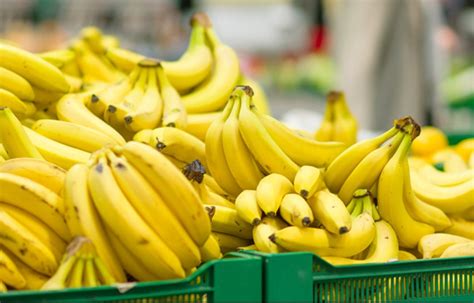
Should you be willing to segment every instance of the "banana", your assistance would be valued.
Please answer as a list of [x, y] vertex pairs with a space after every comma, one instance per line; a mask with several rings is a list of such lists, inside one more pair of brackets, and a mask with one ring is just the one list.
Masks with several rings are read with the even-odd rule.
[[294, 179], [294, 188], [296, 192], [300, 194], [303, 198], [307, 199], [311, 197], [315, 194], [317, 190], [321, 189], [323, 181], [323, 177], [320, 169], [313, 166], [304, 165], [300, 167]]
[[32, 128], [36, 132], [50, 139], [69, 146], [88, 152], [93, 152], [107, 145], [112, 145], [116, 142], [106, 135], [98, 131], [91, 128], [69, 122], [56, 120], [47, 120], [45, 119], [36, 121]]
[[0, 294], [3, 293], [7, 292], [8, 291], [7, 286], [3, 283], [4, 282], [0, 280]]
[[121, 265], [125, 271], [138, 281], [154, 281], [159, 280], [159, 277], [150, 272], [148, 267], [143, 264], [141, 260], [134, 256], [126, 246], [120, 242], [120, 240], [112, 233], [108, 227], [107, 229], [108, 233], [112, 247], [118, 256], [120, 260]]
[[[299, 167], [282, 149], [274, 140], [255, 113], [251, 109], [250, 99], [253, 93], [250, 87], [236, 87], [232, 96], [240, 97], [241, 105], [239, 119], [239, 128], [242, 136], [247, 146], [252, 153], [256, 160], [268, 174], [273, 173], [277, 173], [283, 175], [288, 179], [293, 180]], [[300, 151], [304, 150], [303, 146]]]
[[90, 196], [88, 185], [88, 167], [84, 164], [77, 164], [68, 171], [64, 183], [64, 191], [65, 217], [67, 225], [73, 236], [84, 236], [91, 240], [95, 247], [98, 255], [105, 263], [109, 271], [118, 282], [125, 282], [126, 278], [116, 253], [119, 249], [113, 249], [104, 230], [104, 226]]
[[160, 127], [153, 130], [150, 137], [149, 144], [165, 155], [172, 157], [182, 162], [189, 163], [197, 159], [201, 162], [203, 166], [207, 168], [205, 145], [203, 142], [191, 135], [180, 129], [172, 127]]
[[58, 118], [61, 120], [74, 123], [88, 127], [96, 130], [114, 139], [117, 144], [125, 144], [125, 139], [114, 129], [102, 120], [94, 115], [84, 104], [84, 95], [78, 94], [69, 94], [59, 100], [57, 104], [57, 110]]
[[60, 262], [62, 256], [66, 248], [66, 242], [60, 238], [58, 234], [51, 229], [51, 228], [31, 214], [21, 209], [11, 205], [4, 203], [0, 203], [0, 210], [5, 212], [17, 221], [21, 223], [26, 228], [30, 231], [34, 231], [36, 237], [53, 253], [55, 257], [57, 262]]
[[207, 241], [205, 243], [201, 248], [200, 246], [200, 251], [202, 258], [203, 262], [206, 262], [211, 260], [218, 259], [222, 258], [222, 254], [220, 248], [219, 243], [215, 236], [211, 234]]
[[26, 127], [24, 127], [24, 130], [33, 144], [40, 153], [46, 160], [59, 166], [64, 169], [68, 169], [77, 163], [86, 163], [90, 157], [90, 153], [81, 150], [58, 142], [40, 134], [33, 130]]
[[349, 232], [352, 227], [352, 221], [351, 216], [344, 204], [338, 196], [327, 191], [321, 190], [315, 194], [315, 195], [308, 199], [308, 203], [314, 215], [325, 228], [330, 232], [334, 234], [343, 234]]
[[29, 102], [24, 102], [11, 92], [0, 87], [0, 107], [7, 107], [11, 109], [19, 118], [26, 118], [30, 117], [37, 111], [36, 107], [33, 103]]
[[116, 283], [117, 282], [113, 276], [109, 271], [104, 262], [100, 257], [96, 256], [94, 258], [94, 265], [98, 275], [99, 283], [102, 285], [111, 285]]
[[40, 241], [38, 237], [10, 215], [4, 211], [0, 211], [0, 244], [4, 246], [30, 267], [39, 272], [48, 275], [52, 275], [58, 267], [58, 263], [56, 260], [54, 255], [50, 249]]
[[24, 263], [13, 254], [7, 250], [2, 251], [12, 260], [20, 273], [24, 278], [26, 283], [23, 289], [30, 290], [37, 290], [41, 289], [44, 284], [48, 281], [48, 277], [42, 274], [35, 271], [30, 267]]
[[[211, 51], [207, 46], [205, 42], [210, 30], [205, 28], [211, 27], [210, 21], [205, 13], [195, 13], [191, 18], [190, 22], [192, 27], [191, 35], [188, 48], [182, 56], [176, 61], [171, 62], [163, 61], [162, 64], [169, 80], [174, 87], [180, 91], [184, 91], [194, 87], [202, 82], [210, 74], [212, 67], [213, 59]], [[221, 67], [216, 64], [222, 63], [223, 57], [229, 56], [229, 59], [236, 59], [229, 54], [223, 54], [231, 51], [222, 46], [217, 46], [215, 39], [211, 33], [211, 42], [213, 49], [216, 62], [215, 72], [219, 71]], [[235, 64], [233, 61], [225, 64]], [[221, 72], [220, 75], [228, 75]], [[216, 88], [221, 88], [221, 86], [216, 86]]]
[[35, 182], [23, 177], [17, 176], [7, 173], [0, 173], [0, 188], [3, 188], [0, 192], [0, 201], [17, 207], [35, 216], [57, 233], [64, 241], [70, 241], [70, 234], [63, 217], [64, 208], [62, 199], [56, 194], [47, 188]]
[[255, 189], [262, 178], [264, 177], [250, 151], [246, 145], [240, 133], [239, 126], [239, 114], [241, 103], [237, 98], [234, 102], [231, 113], [225, 122], [222, 131], [222, 142], [225, 156], [227, 163], [232, 175], [241, 189]]
[[309, 226], [314, 220], [313, 213], [307, 202], [300, 195], [293, 193], [288, 193], [282, 199], [279, 211], [281, 216], [285, 221], [291, 225], [295, 226], [304, 227]]
[[9, 158], [9, 157], [6, 150], [5, 149], [4, 145], [1, 142], [0, 145], [0, 156], [4, 158], [6, 160], [10, 159]]
[[253, 229], [253, 239], [255, 243], [256, 249], [263, 252], [272, 253], [276, 253], [283, 252], [284, 249], [270, 240], [269, 237], [276, 232], [288, 226], [284, 221], [277, 217], [264, 217], [259, 225], [255, 226]]
[[393, 139], [390, 144], [383, 146], [372, 151], [364, 158], [360, 162], [349, 175], [339, 190], [338, 195], [345, 204], [349, 203], [352, 198], [353, 192], [360, 188], [371, 188], [377, 181], [383, 169], [398, 148], [403, 138], [404, 134], [400, 131]]
[[187, 127], [187, 112], [183, 103], [183, 99], [181, 98], [179, 94], [169, 81], [164, 71], [162, 66], [158, 66], [157, 71], [158, 79], [160, 87], [161, 96], [163, 101], [163, 112], [162, 125], [184, 129]]
[[229, 101], [219, 118], [212, 123], [207, 132], [205, 142], [206, 159], [208, 164], [207, 168], [220, 187], [233, 196], [236, 197], [242, 190], [234, 178], [231, 172], [225, 157], [222, 132], [226, 120], [230, 114], [233, 106], [234, 100], [229, 100]]
[[61, 71], [51, 64], [36, 55], [29, 52], [13, 46], [1, 43], [0, 44], [0, 66], [12, 71], [26, 79], [29, 83], [42, 89], [54, 92], [65, 93], [69, 92], [69, 85]]
[[410, 169], [408, 161], [403, 161], [404, 169], [403, 168], [404, 190], [404, 196], [405, 206], [410, 216], [411, 216], [417, 221], [425, 223], [434, 227], [435, 231], [441, 231], [447, 228], [452, 224], [450, 220], [446, 214], [440, 209], [425, 202], [421, 200], [415, 195], [411, 186]]
[[434, 227], [417, 221], [412, 218], [408, 212], [404, 202], [404, 182], [408, 181], [403, 179], [405, 166], [402, 162], [407, 161], [407, 154], [412, 141], [411, 134], [405, 134], [401, 144], [394, 155], [385, 166], [379, 178], [378, 185], [378, 209], [382, 218], [391, 224], [399, 238], [399, 243], [401, 247], [409, 248], [413, 248], [423, 236], [434, 233]]
[[228, 193], [223, 190], [217, 183], [213, 177], [207, 174], [205, 174], [203, 180], [203, 181], [210, 190], [218, 195], [227, 197], [229, 196]]
[[152, 129], [145, 129], [138, 132], [134, 135], [133, 140], [139, 142], [147, 144], [151, 143], [150, 142], [151, 136], [153, 131]]
[[84, 261], [84, 274], [83, 279], [85, 288], [86, 287], [95, 287], [99, 285], [97, 274], [94, 267], [94, 262], [93, 258], [89, 257], [82, 257], [82, 259], [86, 259]]
[[42, 286], [41, 290], [54, 290], [63, 289], [67, 287], [67, 280], [78, 258], [74, 255], [68, 256], [70, 255], [65, 255], [58, 269], [50, 279]]
[[464, 171], [468, 169], [467, 164], [461, 156], [452, 149], [446, 149], [439, 151], [435, 152], [431, 157], [432, 163], [442, 163], [444, 171], [448, 173], [459, 173]]
[[390, 224], [383, 220], [375, 223], [376, 231], [376, 236], [368, 249], [369, 253], [366, 259], [360, 260], [338, 257], [323, 257], [324, 260], [334, 265], [352, 265], [357, 264], [380, 263], [384, 263], [399, 259], [398, 258], [399, 253], [397, 236]]
[[398, 255], [398, 260], [400, 261], [413, 260], [417, 260], [417, 257], [411, 253], [407, 251], [401, 250], [399, 250]]
[[116, 47], [106, 49], [105, 55], [112, 63], [115, 67], [121, 70], [126, 73], [131, 72], [137, 65], [141, 60], [145, 59], [145, 57], [141, 55], [128, 50]]
[[321, 124], [314, 134], [314, 138], [319, 141], [333, 141], [334, 125], [335, 115], [334, 110], [336, 98], [332, 98], [332, 94], [328, 94], [326, 98], [326, 102], [325, 107], [324, 116]]
[[427, 162], [421, 159], [410, 157], [409, 162], [410, 168], [422, 178], [435, 185], [440, 186], [446, 186], [446, 187], [458, 185], [466, 182], [470, 180], [474, 180], [474, 169], [468, 169], [461, 172], [447, 173], [449, 172], [442, 172], [438, 170]]
[[85, 264], [85, 259], [81, 257], [78, 257], [76, 262], [71, 270], [70, 276], [67, 283], [69, 288], [76, 288], [83, 287], [83, 279]]
[[34, 93], [32, 88], [30, 84], [26, 79], [19, 75], [7, 69], [0, 67], [0, 88], [10, 92], [14, 95], [20, 99], [24, 101], [34, 101]]
[[118, 157], [112, 152], [108, 152], [107, 157], [110, 163], [110, 167], [122, 191], [138, 213], [151, 228], [169, 247], [178, 257], [185, 269], [188, 269], [199, 265], [201, 261], [198, 247], [192, 240], [178, 220], [163, 201], [162, 197], [157, 193], [144, 177], [122, 157]]
[[258, 111], [263, 114], [270, 115], [271, 115], [271, 112], [267, 98], [267, 97], [263, 88], [258, 82], [254, 80], [249, 78], [242, 74], [238, 83], [238, 85], [249, 86], [251, 87], [254, 93], [254, 97], [253, 95], [252, 101]]
[[212, 236], [216, 239], [221, 249], [221, 252], [224, 254], [230, 251], [234, 251], [239, 247], [248, 246], [251, 242], [248, 240], [243, 239], [235, 236], [224, 233], [216, 232], [212, 232]]
[[38, 56], [57, 67], [58, 68], [62, 68], [65, 64], [70, 62], [74, 60], [75, 58], [75, 52], [69, 49], [59, 49], [57, 50], [49, 51], [41, 53], [38, 54]]
[[9, 108], [4, 108], [0, 107], [0, 140], [10, 159], [11, 158], [16, 158], [25, 157], [43, 159], [42, 155], [40, 153], [33, 144], [24, 130], [20, 122], [12, 112]]
[[0, 278], [2, 282], [17, 289], [21, 289], [25, 287], [26, 283], [26, 280], [18, 269], [13, 260], [6, 254], [2, 248], [0, 248]]
[[157, 73], [155, 67], [150, 69], [144, 94], [140, 102], [135, 111], [131, 111], [124, 118], [126, 127], [130, 130], [136, 132], [144, 129], [148, 129], [157, 127], [161, 120], [163, 112], [163, 103], [157, 84]]
[[375, 223], [369, 213], [363, 213], [353, 220], [351, 231], [340, 235], [335, 235], [323, 229], [307, 227], [302, 228], [294, 226], [287, 227], [275, 232], [270, 238], [275, 243], [290, 251], [310, 251], [322, 256], [351, 257], [365, 250], [372, 242], [376, 233]]
[[332, 98], [336, 99], [334, 106], [334, 116], [335, 118], [333, 126], [333, 134], [332, 141], [344, 142], [349, 146], [357, 142], [357, 136], [358, 124], [356, 120], [352, 115], [348, 107], [346, 102], [344, 93], [335, 91], [332, 92], [330, 92], [328, 98]]
[[205, 141], [207, 131], [213, 121], [217, 120], [221, 114], [221, 112], [208, 112], [210, 113], [191, 114], [187, 114], [187, 124], [184, 130], [188, 133], [196, 137], [202, 141]]
[[244, 239], [252, 239], [252, 226], [239, 217], [237, 211], [234, 209], [221, 206], [217, 205], [211, 206], [203, 206], [208, 212], [211, 218], [212, 230], [216, 232], [226, 233], [227, 234]]
[[425, 202], [439, 208], [446, 213], [449, 214], [457, 213], [465, 211], [473, 206], [472, 200], [474, 196], [474, 182], [470, 180], [460, 184], [447, 187], [443, 187], [432, 184], [422, 178], [415, 172], [410, 174], [412, 185], [415, 195]]
[[256, 191], [254, 190], [243, 190], [235, 200], [235, 207], [240, 218], [241, 218], [249, 224], [251, 224], [255, 226], [259, 224], [261, 220], [262, 216], [262, 211], [258, 205]]
[[344, 182], [355, 168], [368, 154], [376, 149], [387, 140], [396, 135], [399, 132], [395, 126], [384, 133], [376, 137], [361, 141], [349, 147], [336, 157], [327, 168], [325, 175], [325, 183], [329, 190], [334, 193], [338, 193]]
[[283, 198], [287, 194], [293, 192], [293, 184], [285, 176], [278, 174], [274, 173], [264, 177], [259, 183], [256, 189], [257, 202], [259, 206], [266, 215], [271, 216], [276, 216], [277, 213]]
[[465, 243], [455, 244], [449, 247], [441, 254], [440, 258], [448, 258], [457, 257], [470, 256], [474, 256], [474, 241], [470, 241]]
[[200, 113], [216, 111], [223, 108], [228, 98], [238, 81], [240, 74], [239, 60], [234, 50], [220, 41], [210, 23], [205, 26], [205, 32], [207, 40], [211, 46], [214, 64], [212, 72], [205, 81], [193, 89], [190, 93], [183, 96], [182, 101], [185, 106], [187, 112], [192, 113]]
[[457, 216], [453, 216], [449, 218], [452, 224], [452, 225], [442, 231], [445, 233], [447, 233], [460, 236], [474, 240], [474, 221], [470, 221], [466, 220], [461, 217]]
[[76, 61], [81, 72], [85, 83], [103, 82], [108, 83], [112, 83], [120, 79], [120, 78], [123, 75], [117, 71], [113, 69], [109, 66], [108, 62], [104, 61], [104, 58], [100, 57], [89, 49], [89, 47], [82, 41], [76, 41], [72, 47], [76, 54]]
[[235, 209], [236, 208], [233, 202], [230, 201], [223, 196], [214, 192], [211, 190], [209, 188], [204, 182], [200, 183], [196, 182], [192, 182], [192, 183], [196, 190], [199, 194], [202, 202], [205, 205], [217, 205]]
[[[104, 221], [119, 238], [126, 246], [133, 250], [133, 254], [142, 260], [148, 267], [151, 272], [162, 279], [176, 278], [180, 278], [184, 277], [184, 270], [178, 258], [171, 250], [154, 232], [138, 214], [120, 188], [113, 175], [112, 171], [108, 165], [106, 159], [100, 157], [98, 163], [93, 166], [89, 172], [88, 182], [92, 198], [100, 216]], [[130, 222], [134, 223], [130, 227]]]
[[60, 97], [66, 96], [62, 93], [59, 93], [55, 92], [47, 91], [33, 86], [32, 88], [34, 93], [34, 101], [33, 99], [34, 104], [38, 106], [43, 105], [48, 105], [53, 103], [62, 98]]
[[0, 164], [4, 163], [6, 161], [5, 158], [4, 159], [2, 155], [0, 155]]
[[140, 171], [163, 199], [197, 245], [200, 246], [204, 244], [209, 236], [211, 230], [209, 218], [203, 208], [198, 194], [184, 175], [170, 162], [160, 153], [155, 150], [151, 147], [141, 143], [131, 141], [124, 145], [121, 152], [134, 167]]
[[427, 235], [421, 238], [418, 244], [418, 251], [423, 255], [423, 259], [427, 259], [436, 258], [442, 255], [445, 250], [449, 247], [456, 244], [465, 243], [471, 242], [473, 240], [459, 236], [449, 234], [445, 233], [437, 233], [433, 234]]

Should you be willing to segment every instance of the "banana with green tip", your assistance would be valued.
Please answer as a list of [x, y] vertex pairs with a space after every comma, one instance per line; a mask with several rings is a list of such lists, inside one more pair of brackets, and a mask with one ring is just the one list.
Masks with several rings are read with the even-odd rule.
[[259, 207], [266, 215], [271, 216], [276, 216], [284, 196], [289, 193], [293, 192], [293, 185], [289, 179], [284, 176], [279, 174], [274, 173], [264, 177], [259, 183], [256, 189], [257, 202]]
[[255, 190], [243, 190], [237, 197], [235, 201], [235, 207], [240, 218], [241, 218], [248, 223], [254, 225], [258, 225], [261, 221], [262, 215], [262, 211], [259, 206], [257, 200], [257, 195]]
[[272, 253], [277, 253], [285, 251], [282, 247], [278, 245], [271, 241], [269, 237], [276, 232], [288, 226], [285, 221], [284, 221], [278, 217], [264, 217], [259, 225], [255, 226], [253, 229], [253, 239], [255, 243], [256, 249], [263, 252]]
[[310, 225], [314, 220], [313, 213], [307, 202], [300, 195], [293, 193], [287, 193], [283, 198], [279, 209], [280, 215], [286, 222], [293, 226], [306, 227]]

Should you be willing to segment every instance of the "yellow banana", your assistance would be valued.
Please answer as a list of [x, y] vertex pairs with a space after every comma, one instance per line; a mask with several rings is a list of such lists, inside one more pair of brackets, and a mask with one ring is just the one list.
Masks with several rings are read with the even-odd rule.
[[446, 149], [439, 151], [435, 152], [431, 157], [432, 163], [442, 163], [444, 171], [448, 173], [459, 173], [468, 170], [467, 164], [461, 156], [452, 149]]
[[349, 203], [355, 191], [360, 188], [371, 188], [377, 181], [384, 167], [395, 153], [403, 138], [404, 134], [400, 131], [393, 139], [390, 144], [383, 146], [372, 151], [357, 165], [344, 182], [339, 191], [338, 195], [345, 204]]
[[427, 259], [434, 258], [441, 256], [446, 249], [451, 246], [457, 244], [470, 242], [473, 240], [463, 237], [449, 234], [445, 233], [438, 233], [434, 234], [427, 235], [421, 238], [418, 244], [418, 251], [423, 255], [423, 259]]
[[133, 140], [139, 142], [147, 144], [150, 144], [150, 141], [153, 130], [151, 129], [145, 129], [138, 132], [134, 135]]
[[[274, 140], [257, 116], [251, 109], [251, 97], [253, 93], [250, 87], [237, 87], [234, 91], [233, 96], [240, 97], [241, 105], [239, 119], [239, 126], [240, 132], [247, 146], [257, 161], [268, 174], [273, 173], [277, 173], [283, 175], [288, 179], [293, 180], [299, 167], [282, 149]], [[300, 152], [304, 149], [300, 147]]]
[[199, 265], [201, 261], [198, 247], [192, 240], [178, 220], [163, 201], [162, 197], [158, 194], [142, 175], [122, 157], [118, 157], [112, 152], [108, 152], [107, 156], [110, 163], [110, 167], [122, 191], [138, 213], [151, 228], [169, 247], [177, 256], [186, 270]]
[[210, 24], [205, 27], [205, 32], [207, 39], [211, 46], [214, 64], [212, 72], [206, 80], [198, 86], [193, 89], [190, 93], [183, 96], [182, 100], [188, 113], [200, 113], [216, 111], [222, 109], [237, 82], [238, 82], [240, 73], [239, 60], [234, 50], [220, 41]]
[[474, 256], [474, 241], [472, 241], [465, 243], [455, 244], [449, 247], [441, 254], [440, 258], [464, 257], [467, 256]]
[[226, 161], [232, 175], [241, 189], [255, 189], [262, 178], [264, 177], [250, 151], [244, 141], [240, 133], [239, 126], [239, 112], [241, 104], [240, 100], [236, 99], [234, 102], [231, 113], [225, 122], [222, 131], [222, 142]]
[[312, 166], [308, 166], [304, 165], [305, 166], [301, 166], [296, 175], [294, 181], [294, 190], [304, 198], [307, 199], [311, 197], [315, 194], [317, 190], [321, 189], [323, 182], [323, 177], [320, 169]]
[[147, 145], [132, 141], [125, 144], [121, 152], [134, 167], [140, 171], [163, 199], [168, 206], [181, 223], [191, 237], [198, 246], [203, 245], [209, 236], [211, 229], [209, 219], [203, 208], [198, 194], [184, 175], [168, 160], [163, 155]]
[[216, 232], [226, 233], [227, 234], [244, 239], [252, 239], [252, 226], [239, 217], [237, 211], [234, 209], [221, 206], [217, 205], [211, 206], [203, 206], [208, 212], [211, 218], [212, 226], [212, 230]]
[[398, 255], [398, 260], [401, 261], [412, 260], [416, 260], [417, 258], [416, 256], [411, 253], [407, 251], [401, 250], [399, 250]]
[[4, 251], [1, 247], [0, 249], [0, 278], [2, 282], [17, 289], [21, 289], [25, 287], [26, 281], [14, 262]]
[[58, 269], [50, 279], [42, 286], [41, 290], [56, 290], [63, 289], [67, 287], [67, 280], [71, 271], [72, 271], [73, 267], [77, 260], [77, 257], [74, 255], [68, 256], [70, 255], [65, 255]]
[[468, 169], [461, 172], [447, 173], [449, 172], [442, 172], [438, 170], [426, 161], [422, 159], [411, 157], [409, 160], [410, 169], [411, 169], [415, 172], [421, 177], [431, 183], [438, 186], [447, 186], [447, 187], [461, 184], [466, 182], [470, 180], [474, 180], [474, 169]]
[[453, 216], [449, 218], [452, 224], [452, 225], [442, 231], [445, 233], [447, 233], [460, 236], [474, 240], [474, 221], [472, 221], [466, 220], [461, 217], [457, 216]]
[[153, 231], [145, 222], [130, 203], [122, 191], [105, 159], [100, 157], [99, 162], [90, 169], [88, 182], [93, 201], [101, 217], [119, 239], [121, 241], [132, 250], [135, 255], [143, 261], [152, 273], [163, 279], [176, 278], [181, 278], [185, 276], [184, 271], [179, 259], [171, 250]]
[[162, 66], [157, 67], [157, 74], [160, 87], [160, 91], [163, 102], [163, 111], [162, 126], [168, 126], [183, 129], [187, 128], [187, 112], [183, 103], [183, 98], [181, 98], [176, 89], [172, 86], [165, 73]]
[[126, 281], [125, 275], [119, 263], [118, 257], [111, 244], [104, 230], [104, 226], [90, 196], [88, 185], [88, 167], [84, 164], [77, 164], [70, 169], [67, 173], [64, 184], [64, 192], [65, 218], [69, 229], [73, 236], [84, 236], [91, 240], [95, 247], [98, 255], [105, 263], [108, 269], [117, 281], [122, 282]]
[[344, 204], [338, 196], [329, 192], [330, 191], [321, 190], [315, 194], [315, 195], [308, 199], [308, 203], [312, 210], [315, 217], [329, 232], [336, 234], [344, 234], [351, 230], [352, 226], [352, 221], [351, 216]]
[[13, 46], [1, 43], [0, 44], [0, 66], [10, 70], [21, 76], [33, 85], [46, 90], [55, 92], [66, 93], [69, 91], [69, 85], [61, 71], [51, 64], [36, 55], [29, 52]]
[[230, 251], [234, 251], [239, 247], [248, 246], [251, 242], [248, 240], [243, 239], [229, 234], [217, 232], [212, 232], [212, 236], [216, 238], [221, 249], [221, 252], [224, 254]]
[[53, 103], [57, 101], [63, 97], [64, 95], [63, 93], [59, 93], [55, 92], [47, 91], [33, 86], [32, 88], [34, 93], [34, 101], [33, 99], [34, 104], [40, 107], [40, 105], [48, 105]]
[[252, 101], [257, 110], [262, 114], [271, 115], [270, 107], [268, 102], [267, 97], [263, 88], [258, 82], [243, 75], [241, 75], [238, 85], [250, 86], [254, 93], [254, 97], [253, 95]]
[[256, 189], [257, 202], [259, 206], [266, 215], [272, 216], [276, 216], [282, 200], [285, 195], [293, 191], [293, 186], [291, 182], [285, 176], [274, 173], [264, 177], [259, 183]]
[[194, 187], [199, 194], [202, 202], [205, 205], [217, 205], [235, 209], [235, 207], [234, 203], [228, 200], [228, 199], [221, 195], [216, 193], [209, 189], [209, 188], [204, 182], [200, 183], [192, 181], [192, 183]]
[[78, 257], [71, 271], [68, 281], [68, 287], [71, 288], [76, 288], [83, 287], [83, 279], [85, 263], [85, 259], [81, 257]]
[[104, 262], [100, 257], [96, 256], [94, 256], [94, 265], [96, 270], [100, 285], [111, 285], [116, 283], [117, 282], [113, 276], [109, 271]]
[[47, 276], [37, 272], [23, 262], [10, 252], [8, 250], [4, 250], [4, 253], [8, 255], [8, 256], [15, 264], [17, 268], [20, 273], [25, 279], [26, 283], [23, 289], [30, 290], [37, 290], [41, 289], [44, 284], [49, 280]]
[[263, 252], [272, 253], [278, 253], [284, 251], [284, 249], [270, 240], [269, 237], [276, 232], [288, 226], [283, 220], [277, 217], [264, 217], [259, 225], [255, 226], [253, 229], [253, 239], [255, 243], [256, 249]]
[[328, 167], [325, 174], [325, 184], [331, 192], [338, 193], [344, 182], [358, 164], [371, 152], [376, 149], [386, 141], [398, 133], [397, 127], [393, 127], [384, 133], [376, 137], [361, 141], [349, 147], [334, 159]]
[[330, 93], [326, 98], [326, 102], [323, 120], [322, 120], [321, 124], [314, 134], [314, 138], [319, 141], [333, 141], [335, 113], [334, 110], [335, 100]]
[[0, 87], [0, 107], [7, 107], [11, 109], [19, 118], [26, 118], [30, 117], [37, 111], [36, 107], [33, 103], [29, 102], [24, 102], [11, 92]]
[[115, 67], [121, 70], [126, 73], [131, 72], [137, 65], [141, 60], [145, 59], [145, 57], [141, 55], [131, 51], [116, 47], [106, 49], [105, 55], [112, 63]]
[[222, 132], [226, 120], [230, 114], [233, 106], [234, 100], [229, 100], [229, 101], [219, 118], [212, 123], [207, 132], [205, 142], [206, 161], [208, 165], [207, 168], [220, 187], [221, 187], [232, 196], [236, 197], [242, 190], [234, 178], [231, 172], [225, 157]]
[[3, 188], [0, 192], [0, 201], [17, 207], [35, 216], [57, 233], [64, 241], [70, 241], [70, 234], [63, 217], [64, 208], [62, 199], [52, 191], [45, 187], [37, 183], [26, 178], [7, 173], [0, 173], [0, 188]]
[[240, 218], [241, 218], [248, 223], [256, 226], [260, 223], [262, 216], [262, 211], [258, 205], [256, 191], [254, 190], [243, 190], [235, 200], [235, 207]]
[[314, 220], [313, 213], [307, 202], [300, 195], [293, 193], [288, 193], [282, 199], [279, 211], [282, 218], [291, 225], [295, 226], [304, 227], [309, 226]]
[[349, 146], [357, 142], [357, 136], [358, 124], [356, 120], [352, 115], [348, 107], [346, 102], [344, 93], [334, 91], [329, 93], [331, 98], [335, 98], [336, 100], [334, 107], [334, 116], [335, 118], [333, 126], [333, 134], [332, 141], [344, 142]]
[[34, 93], [32, 88], [30, 84], [26, 79], [19, 75], [5, 68], [0, 67], [0, 88], [8, 91], [19, 98], [24, 101], [34, 101]]
[[85, 288], [86, 287], [95, 287], [99, 285], [99, 283], [96, 271], [94, 267], [94, 261], [92, 257], [82, 257], [84, 260], [84, 274], [83, 278]]
[[121, 75], [118, 71], [113, 69], [100, 57], [89, 49], [87, 45], [81, 41], [77, 41], [73, 46], [73, 48], [76, 54], [76, 61], [83, 76], [84, 82], [88, 83], [101, 82], [112, 83], [120, 79]]
[[1, 156], [6, 160], [10, 159], [9, 158], [9, 157], [6, 150], [5, 149], [4, 145], [1, 142], [0, 145], [0, 156]]
[[188, 133], [196, 137], [202, 141], [205, 141], [207, 131], [210, 126], [212, 122], [219, 118], [222, 112], [212, 112], [208, 113], [192, 114], [187, 114], [187, 124], [184, 130]]
[[0, 211], [0, 244], [4, 246], [30, 267], [39, 272], [47, 275], [51, 275], [56, 271], [58, 264], [52, 251], [40, 241], [38, 237], [10, 215], [4, 211]]
[[227, 197], [229, 196], [228, 193], [223, 190], [217, 183], [213, 177], [208, 174], [205, 174], [203, 180], [203, 181], [210, 190], [215, 193], [222, 196]]
[[200, 246], [200, 251], [202, 258], [203, 262], [206, 262], [211, 260], [218, 259], [222, 258], [222, 254], [220, 248], [219, 243], [215, 236], [211, 234], [207, 241], [205, 243], [201, 248]]

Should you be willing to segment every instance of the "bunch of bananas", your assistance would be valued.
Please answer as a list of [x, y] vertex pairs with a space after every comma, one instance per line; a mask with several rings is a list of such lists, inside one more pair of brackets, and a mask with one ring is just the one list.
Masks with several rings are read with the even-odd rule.
[[357, 133], [358, 125], [356, 120], [351, 113], [347, 105], [344, 93], [337, 91], [332, 91], [327, 96], [326, 103], [326, 107], [323, 120], [318, 130], [316, 131], [315, 136], [316, 140], [323, 141], [336, 141], [343, 142], [349, 145], [356, 143], [357, 139]]

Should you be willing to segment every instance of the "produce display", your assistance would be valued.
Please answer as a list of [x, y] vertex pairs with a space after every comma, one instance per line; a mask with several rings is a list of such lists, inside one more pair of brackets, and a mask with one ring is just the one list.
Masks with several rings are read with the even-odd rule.
[[395, 119], [392, 126], [376, 137], [357, 142], [358, 123], [347, 106], [343, 92], [333, 91], [328, 94], [324, 121], [313, 134], [290, 128], [271, 115], [264, 91], [256, 82], [242, 74], [236, 52], [219, 40], [206, 14], [198, 13], [191, 18], [191, 34], [188, 48], [181, 58], [172, 62], [146, 57], [120, 47], [119, 40], [92, 27], [86, 28], [64, 49], [34, 54], [0, 42], [0, 292], [20, 290], [52, 290], [185, 278], [204, 263], [236, 250], [254, 250], [269, 253], [309, 251], [336, 266], [435, 258], [474, 256], [474, 138], [467, 139], [454, 146], [448, 146], [444, 133], [432, 127], [421, 127], [409, 116]]

